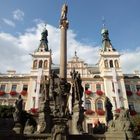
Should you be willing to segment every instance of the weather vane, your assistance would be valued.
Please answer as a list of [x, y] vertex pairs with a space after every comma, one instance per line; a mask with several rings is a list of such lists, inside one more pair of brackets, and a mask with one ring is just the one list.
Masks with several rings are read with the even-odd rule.
[[105, 28], [105, 20], [104, 15], [102, 18], [103, 28]]

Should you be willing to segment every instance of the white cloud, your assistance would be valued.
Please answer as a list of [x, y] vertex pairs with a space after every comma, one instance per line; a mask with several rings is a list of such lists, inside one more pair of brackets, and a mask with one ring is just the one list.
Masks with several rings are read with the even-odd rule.
[[32, 21], [38, 24], [45, 22], [41, 19], [39, 18], [37, 18]]
[[15, 23], [11, 20], [4, 18], [2, 19], [4, 23], [12, 27], [15, 27]]
[[18, 21], [23, 20], [24, 14], [24, 12], [19, 9], [16, 9], [18, 10], [13, 11], [13, 18], [16, 20], [20, 20]]
[[126, 73], [130, 73], [131, 71], [131, 73], [135, 71], [136, 70], [140, 71], [140, 58], [139, 60], [140, 56], [140, 47], [137, 47], [136, 49], [132, 51], [130, 50], [125, 51], [121, 52], [124, 54], [121, 56], [121, 62], [123, 71]]
[[[7, 33], [0, 33], [0, 51], [1, 49], [0, 56], [0, 61], [1, 59], [0, 68], [0, 72], [4, 72], [9, 69], [15, 69], [19, 72], [29, 72], [31, 67], [32, 60], [30, 55], [28, 55], [34, 51], [34, 50], [38, 48], [41, 36], [41, 33], [44, 27], [44, 23], [40, 23], [36, 26], [26, 30], [24, 34], [19, 34], [17, 38], [12, 35]], [[84, 44], [76, 40], [76, 35], [74, 31], [70, 30], [68, 30], [68, 46], [67, 44], [68, 51], [67, 49], [68, 55], [68, 60], [72, 57], [74, 56], [75, 49], [77, 52], [78, 57], [82, 59], [87, 63], [91, 64], [95, 64], [98, 62], [99, 56], [99, 46], [93, 46]], [[59, 64], [60, 50], [60, 29], [52, 26], [51, 25], [47, 25], [48, 33], [48, 39], [49, 43], [48, 44], [50, 49], [52, 49], [52, 53], [53, 61], [54, 64]], [[122, 67], [125, 73], [133, 72], [136, 69], [140, 70], [140, 63], [138, 58], [140, 57], [140, 48], [137, 48], [136, 50], [132, 52], [129, 51], [121, 53], [125, 54], [121, 56]], [[128, 64], [129, 61], [129, 66]]]

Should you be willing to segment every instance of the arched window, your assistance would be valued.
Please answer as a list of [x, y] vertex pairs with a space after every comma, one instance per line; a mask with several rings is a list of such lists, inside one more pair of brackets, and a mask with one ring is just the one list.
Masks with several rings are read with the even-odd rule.
[[105, 68], [108, 68], [108, 60], [104, 60], [104, 64]]
[[37, 67], [37, 60], [34, 60], [33, 65], [33, 69], [36, 69]]
[[48, 61], [46, 59], [44, 62], [44, 69], [47, 69], [48, 65]]
[[42, 68], [42, 65], [43, 61], [41, 59], [39, 62], [39, 67], [37, 68]]
[[90, 100], [86, 100], [85, 105], [86, 109], [91, 109], [91, 101]]
[[103, 110], [103, 104], [102, 100], [97, 100], [96, 103], [96, 109], [99, 110]]
[[118, 68], [119, 68], [119, 65], [118, 60], [115, 60], [115, 67]]
[[113, 66], [113, 61], [111, 59], [109, 63], [110, 63], [110, 68], [114, 67]]

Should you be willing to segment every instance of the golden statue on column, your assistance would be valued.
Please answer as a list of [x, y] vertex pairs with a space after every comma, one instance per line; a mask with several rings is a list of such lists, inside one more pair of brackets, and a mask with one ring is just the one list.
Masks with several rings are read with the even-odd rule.
[[60, 21], [60, 28], [63, 27], [64, 27], [68, 28], [68, 20], [67, 19], [68, 7], [65, 3], [62, 7]]

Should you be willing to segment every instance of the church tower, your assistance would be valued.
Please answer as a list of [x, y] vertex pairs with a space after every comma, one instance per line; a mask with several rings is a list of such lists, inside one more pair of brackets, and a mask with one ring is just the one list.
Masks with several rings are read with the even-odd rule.
[[29, 89], [29, 93], [26, 105], [26, 110], [28, 110], [32, 108], [38, 108], [40, 92], [40, 88], [41, 82], [45, 78], [46, 81], [49, 75], [50, 75], [51, 67], [51, 62], [52, 64], [51, 57], [51, 50], [49, 50], [48, 45], [48, 38], [47, 40], [48, 32], [46, 28], [45, 28], [41, 34], [41, 38], [39, 46], [37, 50], [36, 50], [31, 54], [32, 58], [32, 65], [30, 73], [31, 77], [30, 80]]
[[101, 77], [103, 77], [104, 83], [104, 88], [105, 94], [111, 101], [113, 106], [113, 110], [120, 109], [121, 107], [128, 108], [128, 105], [126, 93], [124, 81], [123, 74], [121, 67], [120, 60], [120, 56], [119, 51], [118, 53], [116, 49], [114, 49], [109, 38], [109, 34], [108, 29], [107, 29], [104, 27], [101, 32], [102, 38], [102, 48], [100, 51], [99, 69], [101, 74]]

